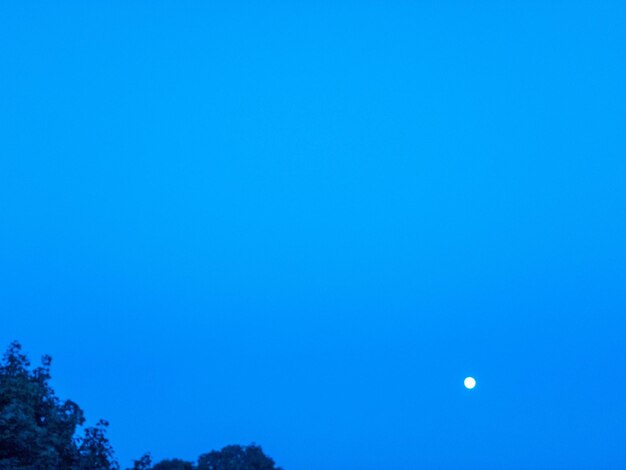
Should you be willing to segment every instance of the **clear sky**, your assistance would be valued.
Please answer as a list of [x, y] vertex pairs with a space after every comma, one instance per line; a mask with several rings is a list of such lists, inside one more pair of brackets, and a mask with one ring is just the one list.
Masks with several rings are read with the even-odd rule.
[[[60, 395], [80, 403], [92, 424], [101, 417], [111, 421], [110, 437], [124, 466], [148, 449], [157, 457], [188, 457], [231, 443], [258, 443], [287, 470], [457, 468], [623, 468], [626, 464], [626, 3], [617, 1], [485, 2], [387, 2], [5, 1], [0, 4], [0, 347], [17, 338], [34, 359], [45, 352], [54, 356], [54, 385]], [[474, 391], [462, 387], [468, 374], [478, 379]]]

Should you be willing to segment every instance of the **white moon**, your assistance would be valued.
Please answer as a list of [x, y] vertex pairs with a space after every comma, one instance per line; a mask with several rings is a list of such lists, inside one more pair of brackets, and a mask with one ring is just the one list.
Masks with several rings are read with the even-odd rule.
[[466, 377], [464, 380], [464, 385], [466, 388], [471, 390], [471, 389], [475, 388], [476, 384], [476, 380], [472, 377]]

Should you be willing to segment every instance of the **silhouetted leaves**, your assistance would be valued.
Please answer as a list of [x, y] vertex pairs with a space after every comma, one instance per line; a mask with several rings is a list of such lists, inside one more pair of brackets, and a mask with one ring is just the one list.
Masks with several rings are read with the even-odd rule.
[[117, 469], [118, 465], [114, 458], [114, 452], [106, 436], [106, 429], [109, 423], [101, 419], [96, 426], [86, 429], [84, 438], [80, 439], [80, 444], [79, 451], [81, 456], [80, 469], [88, 470], [100, 470]]
[[200, 456], [198, 463], [198, 470], [281, 470], [275, 464], [273, 460], [264, 454], [261, 447], [253, 444], [248, 446], [230, 445], [225, 447], [220, 451], [213, 451]]
[[178, 459], [173, 459], [171, 460], [164, 460], [154, 466], [152, 470], [193, 470], [194, 466], [192, 462], [189, 462]]
[[69, 400], [61, 402], [49, 385], [51, 360], [50, 356], [44, 356], [40, 367], [30, 370], [30, 364], [19, 343], [14, 341], [9, 347], [3, 358], [0, 368], [0, 469], [30, 469], [107, 470], [119, 468], [113, 457], [113, 452], [105, 435], [106, 423], [101, 422], [94, 428], [88, 428], [85, 432], [85, 437], [81, 439], [75, 437], [77, 427], [84, 423], [84, 414], [77, 404]]
[[[61, 401], [49, 385], [52, 360], [49, 356], [42, 357], [42, 365], [31, 370], [31, 365], [18, 342], [14, 342], [9, 347], [0, 364], [0, 470], [118, 470], [119, 466], [114, 457], [114, 450], [105, 434], [109, 423], [101, 419], [95, 426], [84, 429], [84, 437], [76, 437], [77, 428], [85, 422], [83, 411], [77, 404], [69, 400]], [[248, 446], [231, 445], [219, 450], [200, 455], [197, 466], [190, 462], [178, 459], [164, 460], [152, 466], [151, 454], [145, 454], [128, 470], [280, 470], [271, 458], [265, 455], [260, 447], [253, 444]]]
[[147, 470], [151, 468], [152, 462], [151, 456], [150, 453], [146, 453], [139, 459], [134, 461], [134, 464], [131, 470]]

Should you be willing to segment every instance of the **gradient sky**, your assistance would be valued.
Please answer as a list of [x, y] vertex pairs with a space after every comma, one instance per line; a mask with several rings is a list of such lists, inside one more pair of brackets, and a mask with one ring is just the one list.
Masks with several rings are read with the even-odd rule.
[[[110, 436], [123, 466], [149, 449], [156, 458], [189, 458], [230, 443], [259, 443], [285, 470], [575, 468], [624, 468], [626, 461], [626, 6], [623, 2], [319, 2], [7, 1], [0, 3], [0, 347], [18, 338], [34, 360], [44, 352], [54, 356], [54, 386], [60, 396], [78, 401], [91, 424], [101, 417], [111, 421]], [[478, 378], [475, 391], [462, 388], [467, 374]]]

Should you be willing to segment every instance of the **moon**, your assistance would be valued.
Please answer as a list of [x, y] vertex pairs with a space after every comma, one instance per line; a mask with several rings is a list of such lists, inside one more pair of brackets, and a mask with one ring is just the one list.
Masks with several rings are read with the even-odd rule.
[[475, 388], [476, 384], [476, 380], [472, 377], [466, 377], [464, 380], [464, 386], [468, 389], [470, 390]]

